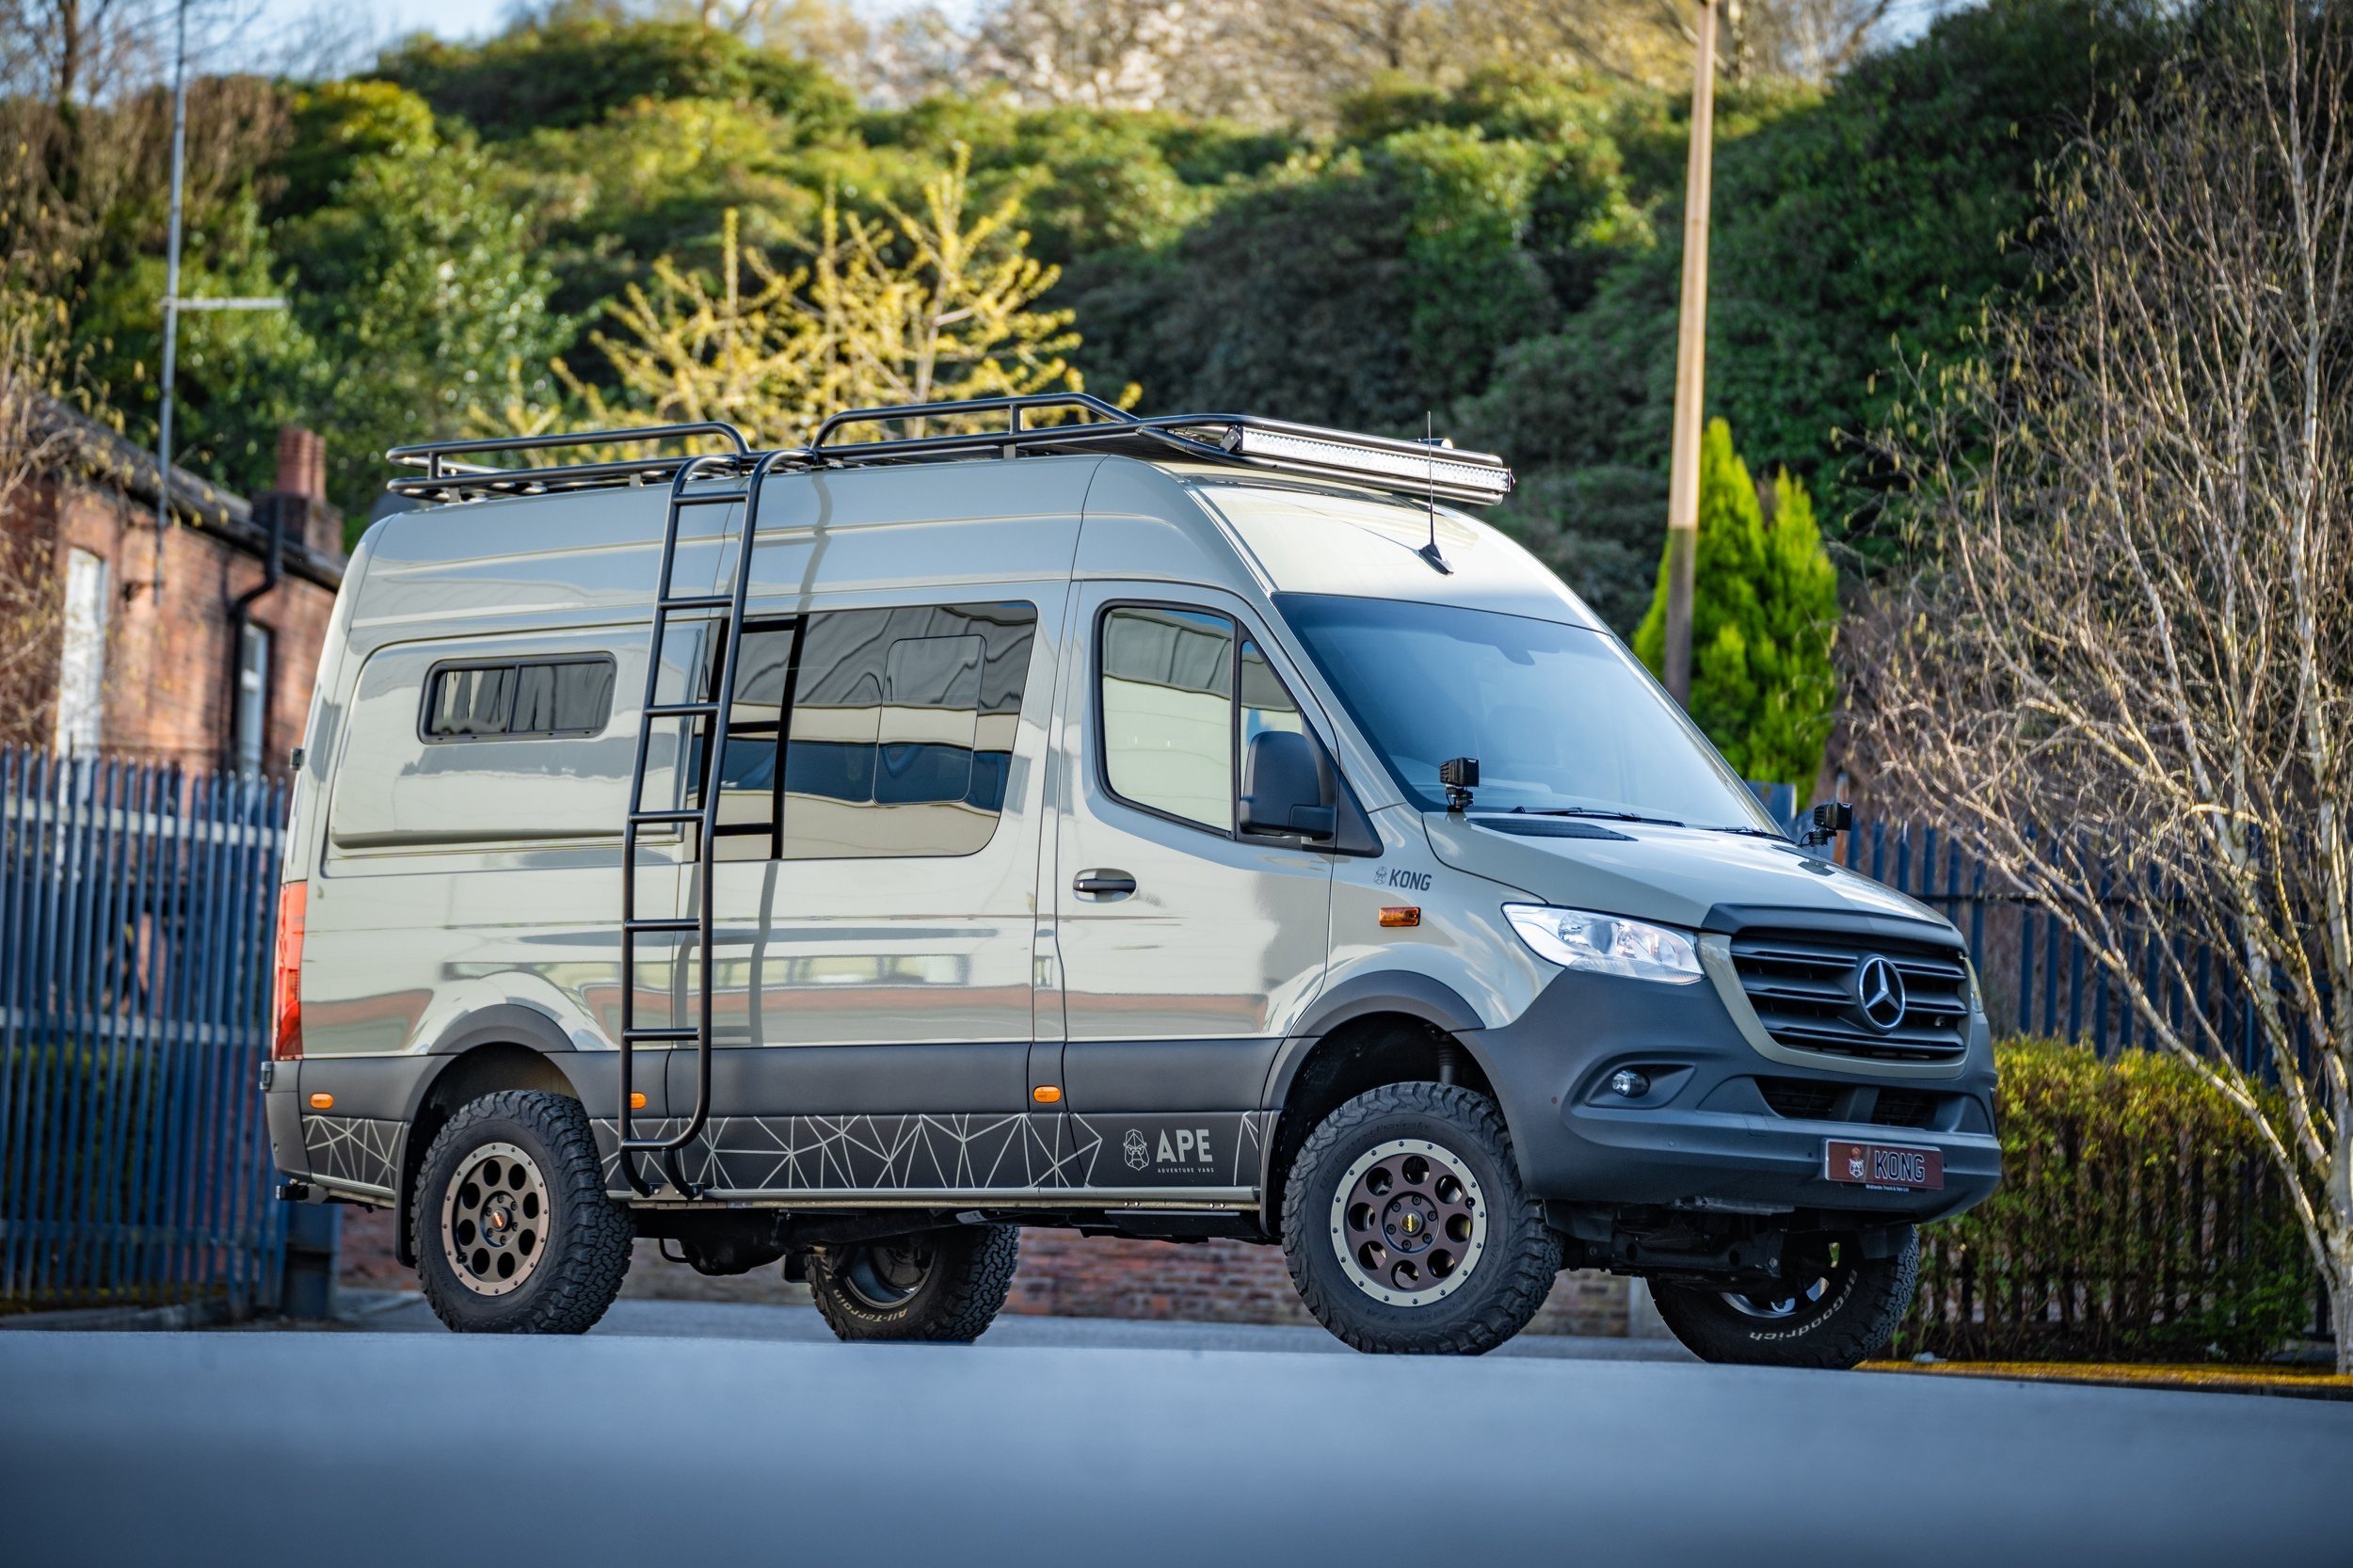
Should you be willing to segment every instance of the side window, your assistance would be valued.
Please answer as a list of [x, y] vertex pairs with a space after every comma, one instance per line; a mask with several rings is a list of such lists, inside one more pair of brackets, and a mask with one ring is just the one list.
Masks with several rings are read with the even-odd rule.
[[609, 656], [558, 660], [511, 661], [438, 667], [428, 680], [423, 733], [428, 741], [596, 735], [610, 719], [616, 665]]
[[722, 831], [751, 841], [721, 846], [722, 858], [861, 858], [968, 855], [986, 846], [1002, 811], [1035, 626], [1034, 607], [1022, 603], [821, 612], [801, 622], [745, 629], [727, 755], [722, 760]]
[[1103, 766], [1109, 789], [1131, 803], [1223, 832], [1232, 828], [1234, 797], [1233, 683], [1234, 624], [1222, 616], [1154, 606], [1118, 606], [1102, 617], [1098, 664]]
[[1246, 757], [1249, 744], [1257, 735], [1273, 729], [1305, 734], [1309, 732], [1299, 709], [1254, 640], [1244, 639], [1240, 652], [1240, 742]]
[[[776, 757], [792, 656], [793, 622], [748, 624], [742, 638], [726, 754], [720, 760], [719, 860], [772, 858], [776, 824]], [[707, 682], [715, 688], [718, 676], [715, 641]], [[694, 743], [697, 753], [705, 741], [698, 732]]]

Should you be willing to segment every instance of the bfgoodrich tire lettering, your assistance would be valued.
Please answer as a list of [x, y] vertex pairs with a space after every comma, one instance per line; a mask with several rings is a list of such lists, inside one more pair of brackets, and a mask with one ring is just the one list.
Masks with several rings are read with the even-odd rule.
[[1463, 1087], [1411, 1081], [1374, 1089], [1341, 1105], [1314, 1130], [1295, 1160], [1285, 1190], [1283, 1240], [1291, 1277], [1309, 1311], [1337, 1337], [1365, 1352], [1481, 1354], [1511, 1339], [1541, 1308], [1561, 1268], [1561, 1241], [1522, 1185], [1502, 1118], [1492, 1101]]
[[[439, 1134], [424, 1158], [411, 1206], [411, 1234], [423, 1292], [441, 1321], [458, 1332], [579, 1334], [595, 1325], [616, 1297], [630, 1262], [634, 1227], [626, 1210], [607, 1198], [590, 1122], [579, 1101], [545, 1092], [504, 1091], [475, 1099], [459, 1110]], [[479, 1244], [480, 1234], [504, 1214], [531, 1228], [531, 1255], [502, 1270], [505, 1258]]]
[[1660, 1317], [1678, 1340], [1705, 1360], [1713, 1362], [1844, 1369], [1885, 1350], [1913, 1301], [1918, 1268], [1918, 1240], [1915, 1228], [1904, 1226], [1888, 1256], [1866, 1259], [1852, 1243], [1843, 1243], [1831, 1265], [1792, 1287], [1788, 1297], [1764, 1299], [1693, 1286], [1658, 1284], [1653, 1295]]
[[826, 1322], [840, 1339], [969, 1342], [984, 1332], [1006, 1301], [1018, 1259], [1018, 1230], [1012, 1225], [972, 1225], [862, 1244], [824, 1248], [812, 1256], [807, 1272], [814, 1302]]

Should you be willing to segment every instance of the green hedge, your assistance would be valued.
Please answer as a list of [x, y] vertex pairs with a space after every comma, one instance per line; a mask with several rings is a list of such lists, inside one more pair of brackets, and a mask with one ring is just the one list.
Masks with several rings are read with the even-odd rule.
[[2251, 1360], [2264, 1358], [2313, 1322], [2318, 1281], [2282, 1183], [2242, 1115], [2179, 1060], [2139, 1051], [2103, 1061], [2082, 1047], [2027, 1039], [1999, 1046], [1997, 1107], [2006, 1174], [2002, 1189], [1974, 1211], [1924, 1231], [1920, 1292], [1897, 1339], [1897, 1351], [1994, 1359]]

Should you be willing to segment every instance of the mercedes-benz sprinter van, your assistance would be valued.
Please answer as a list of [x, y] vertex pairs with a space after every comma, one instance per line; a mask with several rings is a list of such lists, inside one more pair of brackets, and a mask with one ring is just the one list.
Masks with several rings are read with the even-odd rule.
[[421, 504], [375, 524], [353, 557], [333, 617], [297, 774], [281, 904], [268, 1124], [287, 1198], [392, 1206], [432, 1306], [456, 1330], [582, 1332], [615, 1298], [637, 1237], [719, 1274], [781, 1263], [844, 1338], [972, 1338], [1004, 1304], [1021, 1226], [1280, 1245], [1306, 1305], [1362, 1351], [1485, 1352], [1524, 1327], [1564, 1267], [1643, 1276], [1671, 1330], [1707, 1359], [1845, 1367], [1885, 1346], [1914, 1288], [1918, 1224], [1978, 1202], [1998, 1181], [1989, 1032], [1961, 937], [1935, 913], [1793, 842], [1606, 626], [1527, 552], [1468, 513], [1510, 489], [1496, 457], [1237, 415], [1138, 419], [1083, 398], [867, 410], [831, 420], [806, 447], [759, 452], [723, 424], [569, 436], [587, 460], [534, 467], [560, 440], [412, 447], [392, 488]]

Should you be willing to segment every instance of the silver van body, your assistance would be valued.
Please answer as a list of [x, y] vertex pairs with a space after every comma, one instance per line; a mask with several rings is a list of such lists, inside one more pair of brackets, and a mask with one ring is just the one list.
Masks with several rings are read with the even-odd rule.
[[[1699, 825], [1446, 808], [1409, 789], [1295, 623], [1308, 604], [1433, 607], [1516, 616], [1614, 638], [1564, 585], [1512, 539], [1458, 509], [1377, 487], [1187, 459], [1080, 452], [776, 472], [760, 505], [744, 612], [712, 882], [714, 946], [639, 940], [634, 974], [621, 972], [621, 849], [664, 524], [665, 487], [617, 486], [429, 505], [376, 523], [353, 556], [332, 622], [296, 779], [285, 879], [303, 888], [298, 1052], [275, 1063], [266, 1092], [274, 1156], [299, 1193], [407, 1207], [423, 1149], [456, 1107], [492, 1088], [545, 1089], [579, 1098], [603, 1144], [611, 1196], [636, 1208], [642, 1235], [688, 1211], [958, 1211], [1135, 1234], [1274, 1236], [1287, 1163], [1333, 1105], [1391, 1077], [1474, 1083], [1499, 1107], [1522, 1176], [1580, 1263], [1641, 1272], [1666, 1213], [1692, 1268], [1711, 1216], [1834, 1216], [1841, 1224], [1916, 1222], [1967, 1207], [1997, 1182], [1989, 1034], [1956, 933], [1929, 909], [1791, 843], [1760, 816]], [[703, 962], [712, 982], [708, 1125], [636, 1192], [616, 1153], [623, 988], [640, 1023], [691, 1028]], [[1286, 728], [1308, 734], [1337, 782], [1336, 831], [1318, 839], [1238, 830], [1213, 741], [1180, 738], [1230, 700], [1238, 736]], [[1507, 908], [1588, 910], [1689, 935], [1705, 978], [1672, 985], [1547, 962]], [[636, 1134], [683, 1128], [696, 1095], [696, 1048], [684, 1042], [635, 1048]], [[673, 591], [718, 594], [734, 576], [741, 503], [682, 513]], [[691, 824], [646, 836], [633, 872], [639, 914], [688, 913], [700, 894]], [[1825, 1143], [1893, 1136], [1942, 1160], [1932, 1190], [1832, 1178]], [[717, 619], [700, 635], [674, 621], [660, 685], [682, 703], [711, 680]], [[646, 799], [685, 799], [697, 728], [654, 723]], [[1864, 972], [1910, 979], [1913, 1011], [1875, 1038], [1852, 986]], [[1929, 1021], [1951, 1049], [1880, 1048]], [[1785, 1002], [1810, 985], [1833, 1002], [1790, 1016]]]

